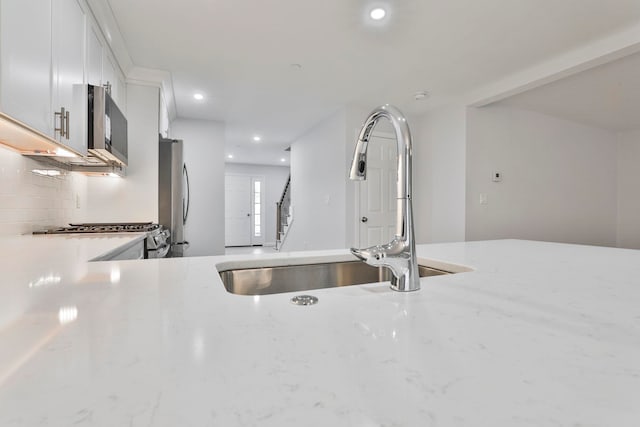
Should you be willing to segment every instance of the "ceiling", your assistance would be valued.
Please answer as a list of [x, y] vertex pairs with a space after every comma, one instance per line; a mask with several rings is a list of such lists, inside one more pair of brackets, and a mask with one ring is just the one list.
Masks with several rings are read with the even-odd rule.
[[640, 129], [640, 54], [634, 54], [623, 58], [525, 92], [503, 100], [500, 104], [531, 110], [614, 131], [621, 132]]
[[[219, 120], [226, 123], [227, 152], [258, 153], [254, 148], [260, 146], [264, 157], [273, 152], [263, 163], [279, 164], [285, 147], [320, 120], [347, 105], [370, 109], [380, 104], [392, 103], [408, 114], [421, 114], [431, 106], [446, 101], [640, 21], [640, 2], [636, 0], [454, 0], [326, 0], [322, 1], [278, 0], [267, 2], [239, 0], [108, 0], [133, 62], [137, 66], [171, 72], [178, 117]], [[368, 11], [382, 4], [389, 12], [381, 22], [375, 22], [368, 18]], [[415, 101], [414, 93], [426, 89], [431, 94], [427, 100]], [[204, 94], [204, 100], [196, 101], [192, 95], [197, 92]], [[252, 141], [254, 134], [263, 137], [259, 144]]]

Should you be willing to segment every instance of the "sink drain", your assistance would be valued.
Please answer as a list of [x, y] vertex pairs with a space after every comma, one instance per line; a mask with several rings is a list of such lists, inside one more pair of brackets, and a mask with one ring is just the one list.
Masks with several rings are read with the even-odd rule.
[[313, 305], [318, 303], [318, 298], [310, 295], [301, 295], [291, 298], [291, 302], [296, 305], [299, 305], [304, 306]]

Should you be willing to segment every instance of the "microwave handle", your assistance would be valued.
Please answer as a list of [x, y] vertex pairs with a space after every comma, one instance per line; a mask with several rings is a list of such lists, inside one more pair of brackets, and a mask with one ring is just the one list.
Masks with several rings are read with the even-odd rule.
[[183, 225], [187, 223], [186, 222], [188, 217], [190, 201], [190, 188], [188, 172], [186, 165], [185, 163], [183, 166], [183, 174], [185, 178], [186, 184], [186, 207], [185, 204], [185, 198], [183, 198]]

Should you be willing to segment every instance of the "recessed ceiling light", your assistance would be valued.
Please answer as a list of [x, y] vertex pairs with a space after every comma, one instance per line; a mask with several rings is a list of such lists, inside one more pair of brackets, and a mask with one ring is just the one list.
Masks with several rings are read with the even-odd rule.
[[254, 136], [253, 137], [253, 141], [257, 142], [261, 141], [261, 137], [257, 135], [256, 135]]
[[230, 153], [227, 157], [230, 159], [232, 159], [234, 156], [231, 154]]
[[370, 15], [371, 19], [375, 20], [379, 20], [383, 19], [386, 15], [386, 11], [382, 8], [376, 8], [372, 10], [371, 9]]
[[280, 160], [281, 162], [285, 162], [287, 160], [285, 158], [281, 158]]
[[197, 93], [193, 95], [194, 99], [198, 100], [202, 100], [204, 99], [204, 95], [200, 93]]

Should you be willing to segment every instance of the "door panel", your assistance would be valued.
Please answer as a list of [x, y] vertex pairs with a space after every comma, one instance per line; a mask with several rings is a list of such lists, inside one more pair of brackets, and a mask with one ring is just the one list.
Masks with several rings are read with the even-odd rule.
[[384, 196], [382, 191], [380, 191], [383, 185], [383, 171], [379, 168], [372, 168], [370, 165], [367, 174], [368, 185], [366, 186], [367, 190], [367, 210], [369, 214], [376, 213], [381, 213], [383, 209]]
[[226, 175], [225, 180], [225, 246], [247, 246], [251, 245], [251, 178], [247, 176]]
[[[378, 242], [382, 243], [385, 239], [384, 235], [387, 233], [384, 233], [385, 229], [384, 227], [368, 227], [367, 230], [367, 242]], [[373, 244], [366, 243], [364, 246], [369, 246]], [[378, 244], [380, 243], [376, 243], [374, 244]]]
[[396, 139], [374, 135], [369, 142], [367, 158], [367, 179], [360, 182], [360, 247], [366, 247], [390, 242], [395, 234], [395, 228], [397, 204], [396, 187], [397, 172], [396, 153]]

